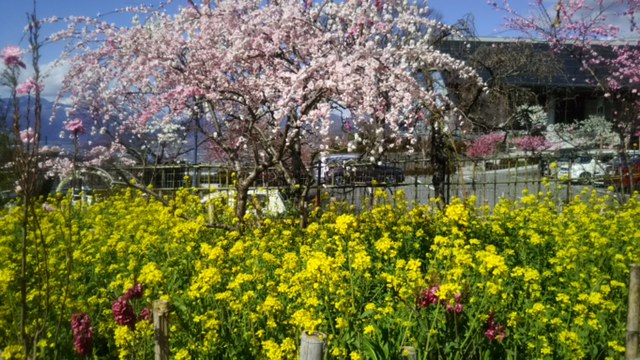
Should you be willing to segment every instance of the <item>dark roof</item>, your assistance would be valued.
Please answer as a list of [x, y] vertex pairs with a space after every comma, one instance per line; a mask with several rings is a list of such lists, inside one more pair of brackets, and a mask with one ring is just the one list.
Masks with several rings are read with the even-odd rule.
[[[549, 43], [540, 41], [509, 39], [496, 39], [449, 39], [439, 43], [439, 50], [457, 59], [468, 61], [476, 51], [483, 47], [512, 47], [516, 49], [520, 46], [530, 46], [533, 51], [548, 53], [550, 57], [555, 55], [558, 62], [559, 71], [550, 77], [546, 76], [538, 76], [538, 74], [525, 72], [507, 80], [510, 84], [518, 86], [535, 87], [577, 87], [594, 89], [596, 86], [591, 75], [581, 69], [580, 51], [579, 47], [565, 46], [559, 51], [553, 52]], [[610, 58], [614, 57], [613, 45], [601, 44], [593, 45], [593, 49], [601, 55]], [[595, 69], [598, 74], [605, 75], [608, 69], [604, 66], [600, 66]], [[480, 71], [480, 75], [486, 80], [490, 74]]]

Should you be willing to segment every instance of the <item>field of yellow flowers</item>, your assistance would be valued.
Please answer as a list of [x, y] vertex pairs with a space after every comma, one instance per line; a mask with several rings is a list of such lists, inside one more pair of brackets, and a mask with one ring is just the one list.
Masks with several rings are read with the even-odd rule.
[[[0, 211], [0, 349], [4, 359], [22, 358], [25, 345], [40, 358], [152, 359], [153, 331], [149, 308], [154, 299], [165, 299], [170, 303], [171, 352], [174, 359], [296, 359], [302, 330], [327, 333], [327, 359], [399, 359], [402, 346], [414, 346], [420, 359], [568, 358], [617, 359], [624, 353], [628, 271], [630, 264], [640, 261], [640, 207], [636, 198], [619, 205], [612, 196], [584, 192], [569, 204], [557, 204], [551, 191], [533, 195], [525, 193], [519, 202], [502, 201], [493, 209], [473, 206], [473, 201], [455, 201], [441, 210], [438, 202], [416, 206], [378, 194], [377, 205], [361, 214], [340, 203], [312, 213], [308, 226], [302, 228], [297, 217], [261, 218], [253, 212], [244, 219], [242, 231], [208, 227], [209, 215], [197, 196], [184, 189], [166, 206], [131, 190], [89, 205], [71, 205], [69, 198], [59, 197], [33, 208], [28, 230], [26, 274], [21, 275], [22, 208], [18, 207]], [[215, 204], [215, 220], [237, 229], [232, 210]], [[22, 284], [27, 294], [26, 310], [20, 303]], [[25, 334], [21, 334], [21, 318], [25, 319]]]

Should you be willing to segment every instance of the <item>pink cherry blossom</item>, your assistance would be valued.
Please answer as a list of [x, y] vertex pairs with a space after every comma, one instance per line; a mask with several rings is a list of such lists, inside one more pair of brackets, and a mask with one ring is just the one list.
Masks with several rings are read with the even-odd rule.
[[31, 144], [35, 142], [35, 138], [36, 136], [35, 132], [32, 128], [28, 128], [28, 129], [20, 131], [20, 139], [23, 144]]
[[41, 92], [44, 88], [44, 84], [38, 83], [32, 79], [28, 79], [28, 80], [21, 84], [16, 87], [16, 94], [19, 95], [25, 95], [29, 94], [33, 91]]
[[[211, 149], [239, 169], [238, 187], [245, 186], [267, 168], [276, 166], [284, 171], [292, 171], [286, 162], [293, 144], [300, 144], [306, 154], [326, 151], [337, 135], [332, 131], [337, 113], [344, 113], [354, 137], [340, 134], [349, 147], [363, 147], [371, 155], [378, 156], [388, 149], [414, 143], [419, 135], [406, 129], [415, 126], [417, 109], [434, 114], [433, 119], [441, 119], [453, 104], [413, 76], [420, 69], [437, 69], [481, 84], [481, 78], [464, 63], [436, 50], [428, 33], [456, 32], [437, 21], [423, 17], [413, 2], [385, 1], [304, 2], [297, 0], [270, 2], [254, 0], [223, 0], [215, 3], [195, 0], [174, 15], [156, 13], [146, 22], [153, 25], [118, 29], [83, 23], [81, 44], [98, 43], [104, 45], [78, 46], [80, 50], [63, 82], [63, 95], [71, 100], [71, 116], [92, 115], [85, 126], [105, 130], [122, 146], [138, 146], [142, 141], [146, 152], [183, 154], [185, 135], [197, 131], [214, 144]], [[311, 158], [301, 164], [302, 172], [312, 171]], [[239, 171], [251, 164], [252, 172]], [[425, 34], [415, 29], [432, 29]]]
[[26, 66], [22, 60], [23, 52], [19, 47], [15, 46], [8, 46], [3, 49], [1, 54], [3, 61], [6, 66], [14, 66], [16, 65], [26, 69]]
[[72, 120], [67, 122], [64, 127], [67, 131], [71, 132], [74, 136], [85, 133], [85, 129], [82, 120], [78, 118]]

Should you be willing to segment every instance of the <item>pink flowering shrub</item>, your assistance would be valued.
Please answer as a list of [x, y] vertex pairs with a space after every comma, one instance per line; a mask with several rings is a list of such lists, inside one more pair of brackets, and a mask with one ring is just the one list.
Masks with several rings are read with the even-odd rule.
[[465, 143], [466, 147], [466, 156], [471, 159], [481, 159], [489, 157], [496, 153], [499, 145], [501, 143], [505, 140], [505, 134], [499, 133], [492, 133], [483, 135], [473, 141], [467, 142]]
[[510, 141], [521, 151], [534, 153], [550, 149], [555, 145], [541, 136], [525, 136], [527, 137], [517, 138]]

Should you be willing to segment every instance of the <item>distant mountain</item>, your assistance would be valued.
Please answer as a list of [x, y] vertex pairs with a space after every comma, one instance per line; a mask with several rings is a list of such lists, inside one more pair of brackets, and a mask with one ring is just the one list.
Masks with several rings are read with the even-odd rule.
[[[63, 124], [66, 117], [66, 106], [58, 106], [53, 117], [53, 121], [51, 121], [54, 110], [54, 102], [42, 98], [42, 114], [41, 145], [47, 145], [51, 146], [55, 145], [65, 147], [72, 145], [71, 139], [61, 139], [60, 134], [63, 129]], [[22, 123], [22, 129], [27, 128], [27, 119], [30, 118], [30, 124], [33, 124], [33, 99], [31, 99], [31, 113], [29, 118], [27, 114], [29, 102], [28, 97], [24, 96], [20, 98], [20, 103]], [[5, 129], [11, 129], [13, 120], [11, 106], [9, 99], [0, 99], [0, 115], [7, 113]]]

